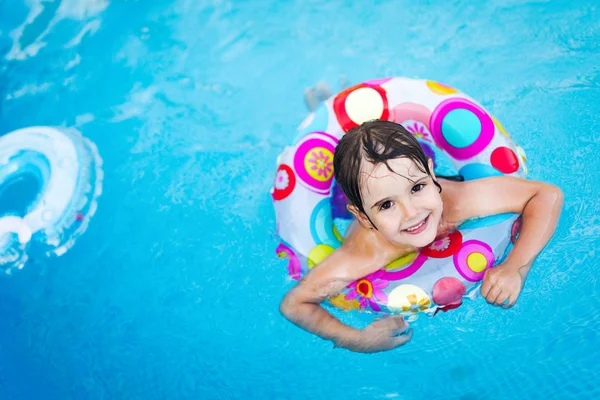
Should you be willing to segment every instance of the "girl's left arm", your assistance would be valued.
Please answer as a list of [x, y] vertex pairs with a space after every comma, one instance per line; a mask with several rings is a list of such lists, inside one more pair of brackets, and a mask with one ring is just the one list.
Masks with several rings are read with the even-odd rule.
[[456, 200], [451, 212], [457, 221], [509, 212], [522, 214], [522, 224], [519, 236], [512, 250], [502, 264], [487, 271], [482, 284], [481, 293], [490, 304], [502, 305], [506, 308], [514, 305], [520, 293], [528, 273], [537, 256], [544, 248], [554, 234], [562, 210], [564, 198], [561, 189], [556, 186], [542, 182], [509, 177], [494, 177], [455, 184]]

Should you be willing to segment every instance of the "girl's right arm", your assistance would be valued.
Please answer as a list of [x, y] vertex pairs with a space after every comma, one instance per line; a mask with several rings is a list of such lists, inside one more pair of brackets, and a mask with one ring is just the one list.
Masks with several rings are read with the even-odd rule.
[[[401, 316], [388, 317], [374, 322], [363, 330], [359, 330], [345, 325], [325, 310], [320, 304], [329, 297], [338, 293], [350, 283], [378, 268], [369, 268], [369, 264], [374, 260], [357, 259], [356, 254], [349, 254], [343, 245], [317, 266], [312, 269], [298, 284], [287, 293], [280, 305], [280, 311], [286, 318], [298, 326], [324, 339], [333, 341], [336, 347], [342, 347], [353, 351], [364, 352], [375, 352], [392, 349], [409, 341], [412, 336], [407, 325]], [[362, 271], [356, 276], [348, 271]]]

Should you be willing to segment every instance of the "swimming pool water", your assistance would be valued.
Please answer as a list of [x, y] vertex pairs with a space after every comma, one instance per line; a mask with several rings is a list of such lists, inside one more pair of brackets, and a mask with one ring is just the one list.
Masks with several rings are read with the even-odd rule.
[[[0, 278], [0, 397], [8, 399], [360, 399], [599, 398], [600, 286], [597, 277], [600, 240], [599, 163], [600, 51], [600, 14], [596, 1], [404, 1], [227, 1], [5, 0], [0, 3], [0, 134], [31, 125], [74, 126], [96, 143], [104, 161], [104, 190], [89, 228], [70, 251], [60, 258], [31, 260], [23, 270]], [[527, 153], [531, 178], [555, 183], [565, 191], [565, 208], [557, 233], [535, 264], [517, 306], [507, 312], [491, 307], [480, 299], [432, 319], [418, 319], [412, 343], [395, 351], [371, 355], [349, 353], [302, 331], [279, 316], [278, 303], [291, 284], [286, 278], [285, 263], [275, 257], [274, 215], [269, 194], [277, 155], [295, 136], [294, 130], [306, 114], [301, 93], [308, 86], [325, 79], [337, 91], [343, 78], [352, 83], [393, 75], [435, 79], [463, 90], [495, 114]], [[365, 315], [345, 314], [343, 320], [363, 327], [370, 319]]]

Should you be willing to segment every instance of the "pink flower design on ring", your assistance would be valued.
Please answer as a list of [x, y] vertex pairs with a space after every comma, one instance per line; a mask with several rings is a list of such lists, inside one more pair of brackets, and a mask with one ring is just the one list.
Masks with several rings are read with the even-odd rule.
[[431, 250], [443, 251], [448, 249], [448, 248], [450, 244], [450, 239], [447, 235], [446, 237], [434, 242], [429, 246]]
[[406, 128], [415, 138], [430, 141], [430, 135], [426, 130], [424, 125], [416, 122], [411, 125], [407, 125]]
[[311, 169], [316, 170], [318, 175], [322, 175], [325, 177], [329, 177], [332, 171], [333, 163], [329, 160], [329, 156], [324, 155], [322, 151], [316, 152], [318, 151], [313, 151], [309, 154], [313, 157], [307, 160], [307, 161], [312, 164]]
[[282, 169], [277, 172], [275, 179], [275, 185], [274, 183], [275, 188], [279, 190], [283, 190], [287, 188], [289, 183], [289, 176], [287, 172], [287, 171]]
[[380, 278], [386, 271], [380, 270], [372, 274], [366, 276], [347, 286], [351, 289], [344, 297], [348, 300], [352, 300], [358, 298], [361, 310], [369, 306], [372, 310], [378, 312], [381, 310], [377, 302], [386, 304], [388, 300], [387, 296], [381, 289], [387, 287], [390, 281]]

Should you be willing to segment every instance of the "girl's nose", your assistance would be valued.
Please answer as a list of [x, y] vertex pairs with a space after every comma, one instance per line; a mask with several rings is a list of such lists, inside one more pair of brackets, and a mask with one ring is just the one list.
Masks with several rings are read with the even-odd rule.
[[404, 204], [403, 205], [403, 210], [405, 218], [405, 221], [410, 221], [417, 217], [419, 213], [419, 209], [418, 205], [410, 201], [409, 201]]

